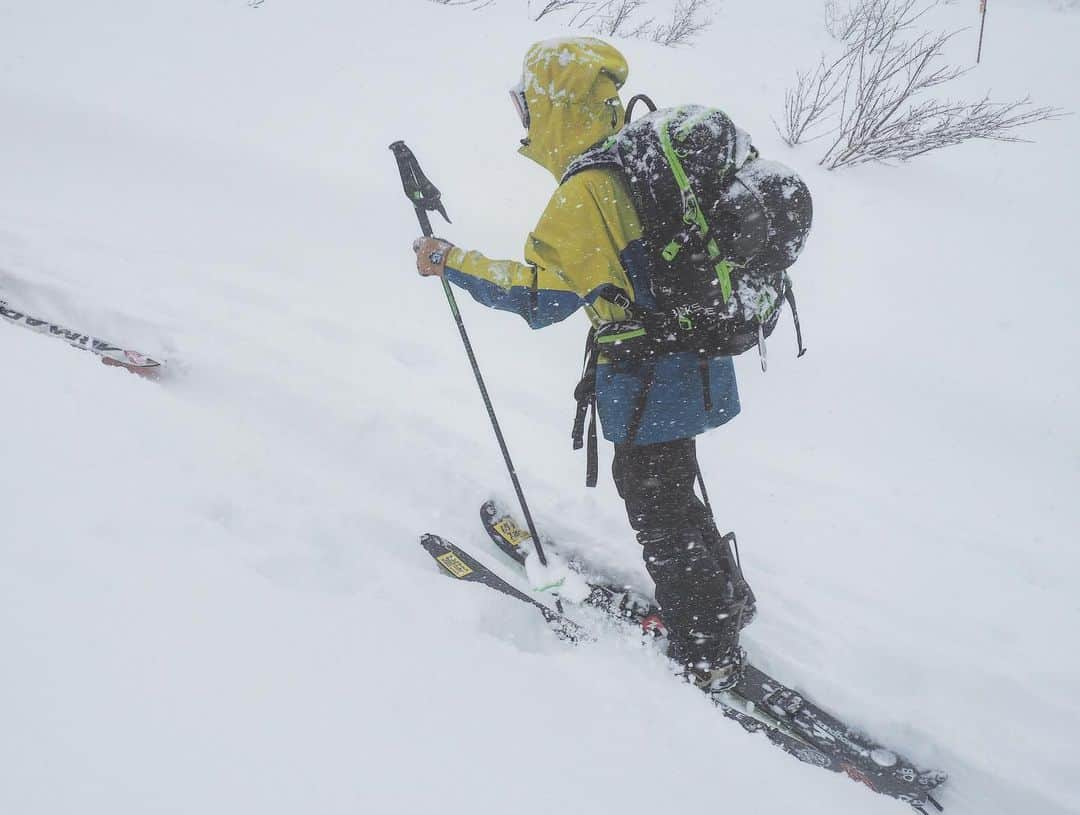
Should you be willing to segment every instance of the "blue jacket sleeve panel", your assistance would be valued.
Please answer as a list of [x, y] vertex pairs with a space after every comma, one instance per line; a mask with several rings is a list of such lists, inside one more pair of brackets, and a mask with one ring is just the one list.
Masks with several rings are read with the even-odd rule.
[[485, 306], [518, 314], [535, 330], [566, 319], [586, 302], [575, 292], [567, 290], [538, 289], [530, 287], [515, 285], [505, 288], [494, 282], [468, 274], [447, 266], [445, 270], [445, 279], [465, 290], [479, 303]]
[[448, 281], [469, 291], [479, 303], [519, 314], [535, 329], [564, 319], [587, 302], [594, 306], [589, 318], [601, 320], [623, 319], [623, 311], [601, 299], [594, 302], [596, 290], [611, 283], [629, 292], [632, 288], [619, 253], [641, 236], [641, 228], [624, 182], [611, 171], [596, 168], [578, 173], [556, 189], [535, 228], [526, 239], [523, 249], [524, 262], [489, 258], [478, 252], [455, 247], [450, 250], [446, 263]]

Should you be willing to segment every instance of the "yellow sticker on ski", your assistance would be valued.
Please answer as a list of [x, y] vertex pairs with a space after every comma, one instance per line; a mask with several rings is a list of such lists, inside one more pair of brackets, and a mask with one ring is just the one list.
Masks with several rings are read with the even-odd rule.
[[528, 531], [520, 528], [510, 516], [506, 516], [495, 523], [491, 526], [507, 543], [516, 548], [526, 541], [531, 537]]
[[456, 555], [452, 552], [447, 552], [435, 558], [442, 567], [452, 575], [458, 578], [463, 578], [472, 573], [474, 571]]

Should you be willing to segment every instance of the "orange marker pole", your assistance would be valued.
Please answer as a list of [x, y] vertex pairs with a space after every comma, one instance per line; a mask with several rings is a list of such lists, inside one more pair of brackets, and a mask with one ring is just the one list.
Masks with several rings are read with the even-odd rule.
[[979, 11], [981, 16], [981, 20], [977, 56], [977, 65], [981, 59], [981, 55], [985, 25], [986, 12], [987, 8], [987, 0], [980, 0], [979, 5]]

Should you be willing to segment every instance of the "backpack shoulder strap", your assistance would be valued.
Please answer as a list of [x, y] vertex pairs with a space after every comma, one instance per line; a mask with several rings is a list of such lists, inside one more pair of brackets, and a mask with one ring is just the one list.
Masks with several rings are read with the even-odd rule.
[[566, 183], [573, 176], [586, 170], [603, 167], [621, 171], [622, 165], [618, 150], [618, 133], [604, 141], [587, 150], [572, 161], [560, 180], [560, 184]]

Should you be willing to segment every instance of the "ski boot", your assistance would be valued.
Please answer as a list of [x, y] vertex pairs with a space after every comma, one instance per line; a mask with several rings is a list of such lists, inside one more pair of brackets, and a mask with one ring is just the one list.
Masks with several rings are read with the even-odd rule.
[[699, 663], [687, 666], [685, 673], [686, 679], [704, 692], [709, 694], [729, 691], [736, 687], [742, 679], [745, 663], [745, 651], [737, 646], [718, 660], [710, 663]]
[[656, 597], [668, 630], [668, 656], [680, 665], [680, 669], [699, 686], [719, 689], [736, 684], [741, 677], [741, 655], [737, 645], [745, 601], [736, 594], [736, 572], [732, 571], [697, 526], [639, 531], [638, 540], [642, 544], [646, 567], [656, 584]]
[[681, 666], [679, 673], [685, 680], [707, 693], [717, 693], [731, 690], [741, 681], [745, 664], [745, 652], [738, 644], [738, 621], [737, 614], [722, 631], [714, 635], [693, 634], [689, 643], [676, 640], [669, 641], [668, 656]]

